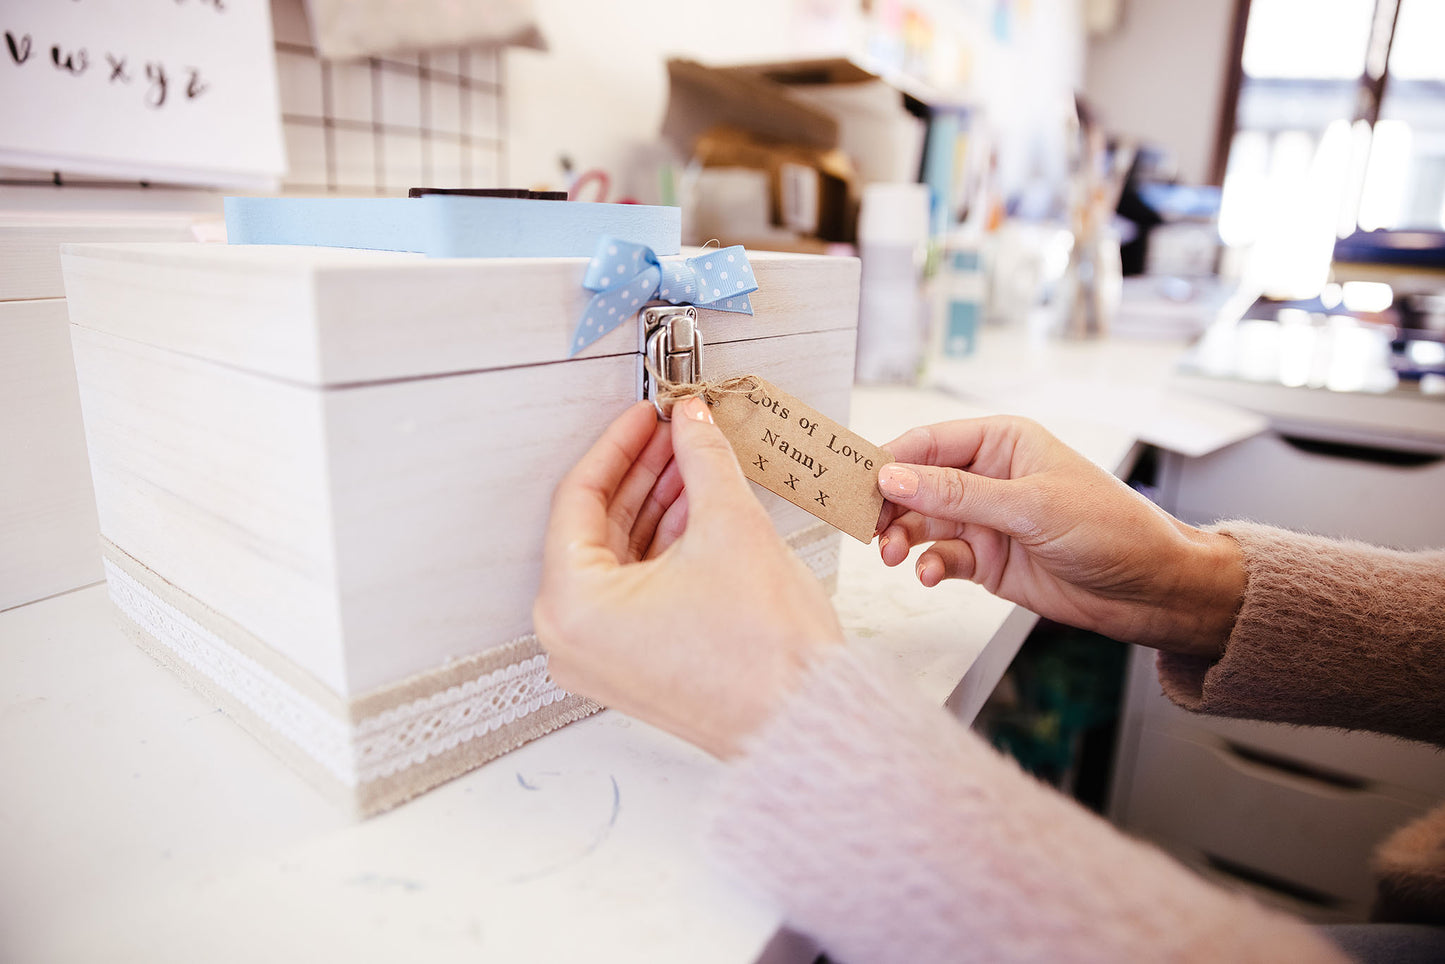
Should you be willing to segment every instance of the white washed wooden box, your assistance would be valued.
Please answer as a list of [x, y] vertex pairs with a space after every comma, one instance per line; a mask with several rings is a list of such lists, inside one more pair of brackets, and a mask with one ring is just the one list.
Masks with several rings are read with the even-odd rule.
[[[564, 361], [569, 337], [585, 305], [585, 259], [431, 259], [403, 253], [277, 246], [117, 245], [69, 246], [64, 257], [73, 342], [110, 593], [142, 644], [311, 778], [366, 815], [387, 808], [596, 709], [552, 686], [529, 623], [550, 494], [557, 481], [617, 414], [637, 399], [640, 364], [634, 321]], [[847, 422], [856, 328], [858, 264], [854, 259], [755, 253], [755, 316], [699, 310], [706, 378], [756, 371], [838, 420]], [[777, 526], [823, 579], [836, 570], [838, 534], [785, 501], [757, 488]]]

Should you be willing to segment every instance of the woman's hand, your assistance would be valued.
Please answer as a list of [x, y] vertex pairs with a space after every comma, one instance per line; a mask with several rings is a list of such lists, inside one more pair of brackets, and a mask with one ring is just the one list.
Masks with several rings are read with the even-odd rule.
[[951, 422], [911, 430], [887, 446], [899, 461], [881, 467], [878, 484], [886, 499], [880, 522], [880, 553], [886, 565], [898, 566], [916, 544], [933, 543], [917, 560], [918, 579], [927, 587], [949, 578], [968, 579], [1045, 617], [1125, 641], [1211, 657], [1219, 656], [1232, 628], [1246, 581], [1239, 548], [1231, 538], [1186, 526], [1025, 418], [996, 417]]
[[830, 603], [814, 576], [783, 542], [747, 484], [729, 444], [713, 424], [705, 402], [696, 398], [677, 403], [671, 424], [657, 422], [651, 403], [640, 403], [623, 414], [561, 482], [554, 495], [545, 545], [542, 585], [534, 607], [534, 626], [557, 684], [667, 730], [722, 758], [736, 754], [742, 739], [766, 720], [801, 678], [802, 669], [817, 652], [842, 641], [842, 631]]

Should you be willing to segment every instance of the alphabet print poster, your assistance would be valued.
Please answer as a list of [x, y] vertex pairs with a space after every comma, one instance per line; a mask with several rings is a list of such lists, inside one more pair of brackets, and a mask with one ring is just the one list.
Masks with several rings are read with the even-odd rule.
[[269, 4], [266, 0], [7, 0], [0, 13], [0, 166], [160, 182], [265, 188], [272, 185], [285, 171]]

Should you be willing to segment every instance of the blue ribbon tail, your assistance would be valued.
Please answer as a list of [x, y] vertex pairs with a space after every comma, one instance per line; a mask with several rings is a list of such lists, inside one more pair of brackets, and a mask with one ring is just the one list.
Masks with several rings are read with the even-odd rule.
[[738, 245], [701, 254], [687, 259], [686, 263], [693, 272], [698, 293], [693, 303], [715, 310], [752, 314], [751, 304], [747, 296], [759, 288], [743, 247]]
[[[641, 261], [646, 267], [631, 277], [613, 272], [620, 280], [614, 283], [608, 275], [609, 284], [591, 298], [569, 342], [568, 359], [573, 357], [636, 313], [639, 308], [655, 295], [660, 271], [655, 263], [649, 265]], [[630, 256], [623, 264], [630, 269], [631, 260]]]
[[713, 310], [740, 313], [752, 315], [753, 311], [749, 298], [747, 294], [740, 294], [732, 297], [727, 297], [711, 303], [699, 303], [697, 307]]

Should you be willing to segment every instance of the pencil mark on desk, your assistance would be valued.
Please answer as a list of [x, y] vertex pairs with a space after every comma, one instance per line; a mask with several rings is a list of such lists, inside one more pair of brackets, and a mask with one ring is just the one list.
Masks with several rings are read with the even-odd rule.
[[611, 810], [607, 821], [590, 844], [584, 849], [577, 859], [582, 859], [590, 855], [598, 849], [607, 838], [615, 826], [620, 812], [620, 788], [615, 775], [609, 775], [612, 791], [612, 799]]
[[508, 883], [517, 884], [528, 883], [549, 876], [585, 859], [597, 851], [610, 835], [616, 824], [620, 813], [620, 788], [615, 775], [609, 775], [612, 791], [611, 809], [606, 822], [599, 829], [591, 841], [576, 854], [532, 872], [515, 875], [509, 879]]
[[620, 789], [617, 781], [614, 775], [609, 775], [613, 793], [612, 808], [607, 826], [609, 832], [615, 826], [620, 810]]
[[[520, 771], [516, 771], [516, 780], [521, 788], [531, 791], [536, 791], [542, 789], [540, 782], [534, 783], [528, 780]], [[550, 770], [548, 771], [536, 771], [533, 777], [558, 777], [562, 775], [561, 771]]]

